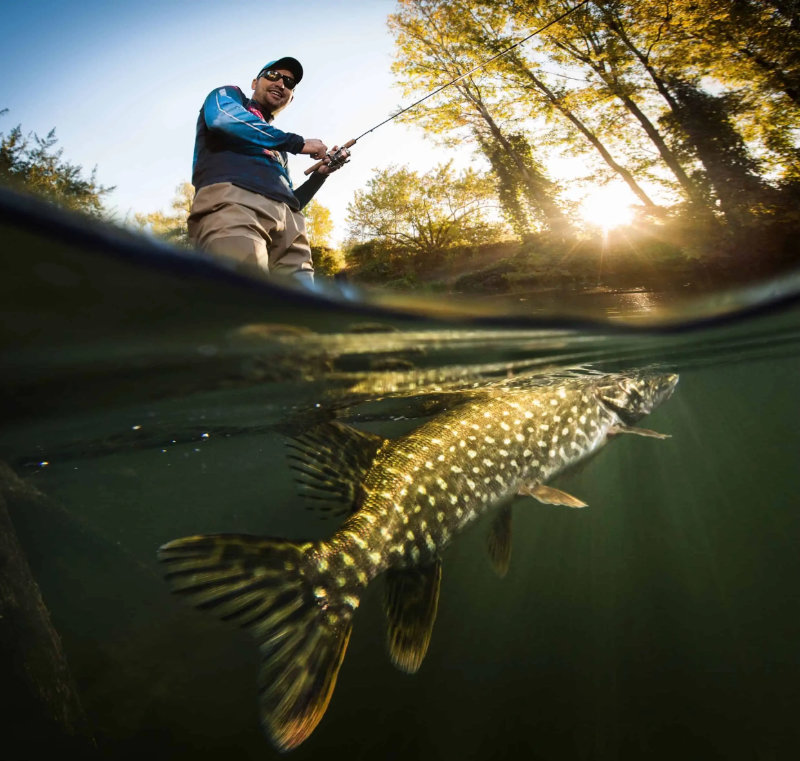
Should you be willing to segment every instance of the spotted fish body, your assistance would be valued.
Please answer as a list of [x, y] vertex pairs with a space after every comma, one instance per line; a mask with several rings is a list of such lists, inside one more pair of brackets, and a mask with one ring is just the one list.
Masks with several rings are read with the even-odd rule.
[[[387, 440], [334, 423], [299, 437], [293, 444], [304, 491], [351, 513], [329, 540], [304, 544], [240, 535], [186, 537], [160, 548], [173, 590], [252, 631], [261, 651], [261, 721], [278, 749], [295, 747], [311, 733], [327, 707], [351, 631], [353, 614], [367, 585], [381, 573], [385, 576], [390, 655], [395, 665], [408, 672], [417, 671], [425, 655], [436, 614], [441, 574], [440, 554], [456, 534], [488, 510], [502, 505], [518, 494], [528, 494], [546, 502], [578, 506], [584, 503], [545, 484], [553, 477], [601, 448], [612, 434], [628, 432], [659, 436], [630, 426], [671, 395], [677, 375], [637, 373], [564, 377], [528, 388], [502, 388], [477, 394], [474, 400], [438, 416], [397, 441]], [[504, 506], [493, 528], [489, 552], [500, 573], [507, 569], [510, 550], [510, 512]]]

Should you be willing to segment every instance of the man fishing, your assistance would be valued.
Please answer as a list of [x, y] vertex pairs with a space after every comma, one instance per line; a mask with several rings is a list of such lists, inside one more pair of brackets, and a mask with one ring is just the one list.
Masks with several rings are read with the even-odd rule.
[[[311, 199], [330, 173], [346, 162], [349, 153], [335, 147], [329, 156], [325, 143], [318, 139], [305, 139], [298, 134], [282, 131], [272, 126], [273, 118], [292, 102], [295, 87], [303, 77], [302, 65], [295, 58], [283, 57], [266, 63], [252, 82], [253, 96], [249, 100], [237, 86], [225, 86], [213, 90], [205, 100], [197, 121], [192, 181], [197, 191], [188, 220], [189, 238], [200, 249], [232, 260], [243, 270], [260, 270], [271, 275], [290, 276], [307, 283], [313, 282], [313, 264], [303, 216], [300, 211]], [[297, 188], [293, 187], [287, 166], [287, 153], [306, 154], [321, 161], [308, 180]]]

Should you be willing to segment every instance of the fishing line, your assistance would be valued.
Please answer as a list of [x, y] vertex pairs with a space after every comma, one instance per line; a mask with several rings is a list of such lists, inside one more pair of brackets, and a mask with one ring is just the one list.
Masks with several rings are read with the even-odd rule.
[[[582, 0], [578, 4], [564, 12], [527, 36], [480, 63], [471, 69], [435, 89], [418, 100], [402, 109], [345, 144], [335, 152], [327, 154], [332, 158], [331, 165], [335, 166], [345, 162], [341, 156], [344, 149], [349, 148], [362, 138], [406, 112], [414, 108], [448, 87], [462, 80], [496, 60], [567, 17], [589, 2], [589, 0]], [[305, 171], [306, 176], [311, 173], [325, 162], [320, 161]]]
[[462, 80], [526, 42], [533, 37], [572, 14], [582, 6], [589, 2], [589, 0], [583, 0], [572, 8], [566, 11], [559, 16], [507, 48], [484, 61], [465, 73], [440, 86], [420, 99], [389, 117], [374, 127], [358, 136], [354, 141], [357, 141], [366, 135], [437, 94], [446, 88]]

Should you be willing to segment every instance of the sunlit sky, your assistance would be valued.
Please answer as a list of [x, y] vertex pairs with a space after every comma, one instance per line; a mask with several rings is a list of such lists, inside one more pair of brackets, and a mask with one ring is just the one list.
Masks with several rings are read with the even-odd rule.
[[[89, 171], [96, 166], [99, 183], [117, 186], [107, 201], [121, 219], [134, 213], [167, 210], [178, 183], [190, 180], [196, 116], [206, 94], [218, 85], [237, 84], [249, 95], [252, 79], [265, 62], [288, 54], [300, 59], [306, 73], [292, 104], [276, 118], [275, 125], [308, 138], [321, 138], [329, 147], [361, 134], [412, 100], [394, 87], [390, 69], [394, 45], [385, 20], [395, 7], [394, 0], [308, 0], [304, 3], [194, 0], [137, 0], [131, 3], [88, 0], [77, 3], [31, 0], [3, 9], [5, 32], [0, 57], [4, 74], [0, 105], [9, 112], [0, 118], [0, 132], [6, 133], [16, 125], [44, 136], [54, 126], [65, 158]], [[452, 158], [458, 168], [476, 163], [470, 147], [458, 152], [438, 147], [417, 129], [392, 122], [361, 139], [354, 149], [352, 161], [328, 180], [315, 199], [330, 209], [336, 223], [335, 237], [340, 240], [345, 232], [346, 207], [356, 189], [364, 188], [374, 169], [400, 163], [422, 171]], [[303, 182], [303, 170], [313, 163], [307, 156], [292, 157], [290, 165], [296, 186]]]

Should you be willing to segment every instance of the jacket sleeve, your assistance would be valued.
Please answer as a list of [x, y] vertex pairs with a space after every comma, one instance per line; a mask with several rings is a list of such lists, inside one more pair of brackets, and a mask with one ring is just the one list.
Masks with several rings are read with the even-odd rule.
[[229, 140], [245, 151], [261, 152], [265, 149], [274, 150], [284, 150], [295, 154], [300, 152], [305, 141], [300, 135], [282, 131], [265, 122], [245, 108], [243, 94], [239, 88], [231, 86], [214, 89], [206, 98], [203, 108], [204, 119], [209, 130], [220, 132]]
[[314, 195], [319, 189], [327, 178], [327, 175], [323, 175], [317, 172], [310, 175], [308, 180], [298, 187], [293, 190], [294, 194], [300, 205], [300, 209], [303, 209], [310, 201]]

